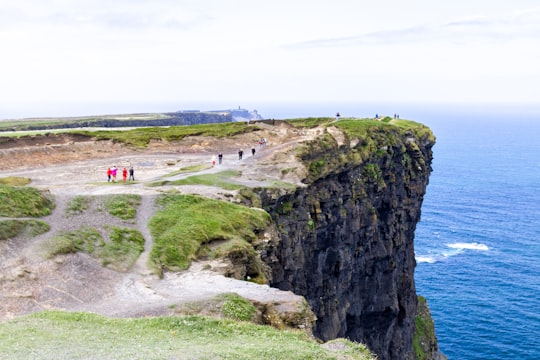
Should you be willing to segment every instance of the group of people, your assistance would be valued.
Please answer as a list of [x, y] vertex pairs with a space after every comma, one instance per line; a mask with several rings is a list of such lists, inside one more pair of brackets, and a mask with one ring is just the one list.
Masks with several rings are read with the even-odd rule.
[[[116, 182], [117, 176], [119, 169], [116, 165], [113, 166], [108, 168], [107, 171], [107, 181], [110, 182]], [[122, 181], [125, 182], [128, 180], [131, 181], [135, 181], [134, 176], [134, 171], [133, 167], [130, 167], [129, 170], [125, 167], [122, 170]], [[128, 177], [128, 172], [129, 174], [129, 180]]]

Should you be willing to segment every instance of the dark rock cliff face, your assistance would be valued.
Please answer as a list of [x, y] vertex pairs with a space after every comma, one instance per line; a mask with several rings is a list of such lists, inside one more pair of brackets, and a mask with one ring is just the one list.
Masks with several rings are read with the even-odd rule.
[[328, 134], [311, 146], [304, 156], [304, 160], [310, 171], [305, 188], [297, 189], [295, 193], [281, 196], [267, 192], [260, 193], [264, 206], [274, 219], [280, 240], [271, 244], [262, 258], [272, 269], [272, 286], [305, 296], [318, 318], [313, 334], [323, 340], [344, 337], [364, 343], [381, 359], [404, 359], [411, 356], [417, 306], [414, 278], [415, 263], [413, 242], [416, 225], [420, 218], [420, 210], [431, 170], [433, 137], [430, 131], [417, 132], [390, 128], [366, 134], [369, 139], [361, 138], [354, 147], [349, 139], [341, 146]]

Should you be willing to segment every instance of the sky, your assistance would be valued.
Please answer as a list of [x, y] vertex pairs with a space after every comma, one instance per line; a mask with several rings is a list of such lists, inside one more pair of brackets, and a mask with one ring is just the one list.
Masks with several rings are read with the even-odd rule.
[[329, 103], [333, 102], [535, 104], [540, 103], [540, 3], [536, 0], [461, 0], [451, 1], [415, 0], [271, 0], [2, 0], [0, 4], [0, 119], [39, 116], [60, 116], [139, 111], [171, 111], [216, 105], [254, 107], [264, 103]]

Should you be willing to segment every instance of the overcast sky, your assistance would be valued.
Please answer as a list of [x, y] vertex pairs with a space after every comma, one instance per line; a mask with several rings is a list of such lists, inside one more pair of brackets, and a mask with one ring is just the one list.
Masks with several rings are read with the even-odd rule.
[[231, 107], [268, 102], [405, 102], [540, 103], [540, 2], [536, 0], [466, 0], [446, 1], [424, 0], [266, 0], [2, 0], [0, 4], [0, 118], [34, 116], [36, 110], [55, 107], [57, 112], [42, 115], [63, 115], [61, 108], [72, 106], [71, 111], [89, 112], [76, 104], [176, 103], [181, 104], [230, 103]]

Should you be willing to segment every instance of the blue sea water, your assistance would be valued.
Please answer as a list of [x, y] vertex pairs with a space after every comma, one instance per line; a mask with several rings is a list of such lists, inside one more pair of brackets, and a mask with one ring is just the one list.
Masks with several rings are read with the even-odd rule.
[[427, 297], [435, 324], [441, 350], [451, 359], [540, 359], [540, 112], [521, 113], [517, 112], [488, 113], [480, 111], [471, 113], [443, 114], [426, 121], [437, 135], [437, 144], [434, 148], [433, 172], [423, 206], [421, 221], [416, 230], [415, 250], [418, 264], [415, 275], [418, 293]]
[[440, 350], [452, 360], [500, 359], [540, 360], [540, 107], [434, 106], [424, 105], [393, 107], [386, 105], [342, 105], [282, 109], [276, 113], [275, 118], [311, 115], [332, 115], [339, 111], [344, 116], [372, 116], [376, 113], [390, 115], [401, 112], [400, 117], [415, 120], [430, 126], [438, 139], [434, 149], [433, 171], [422, 208], [422, 219], [417, 228], [415, 242], [417, 265], [415, 276], [418, 293], [426, 297], [434, 319]]

